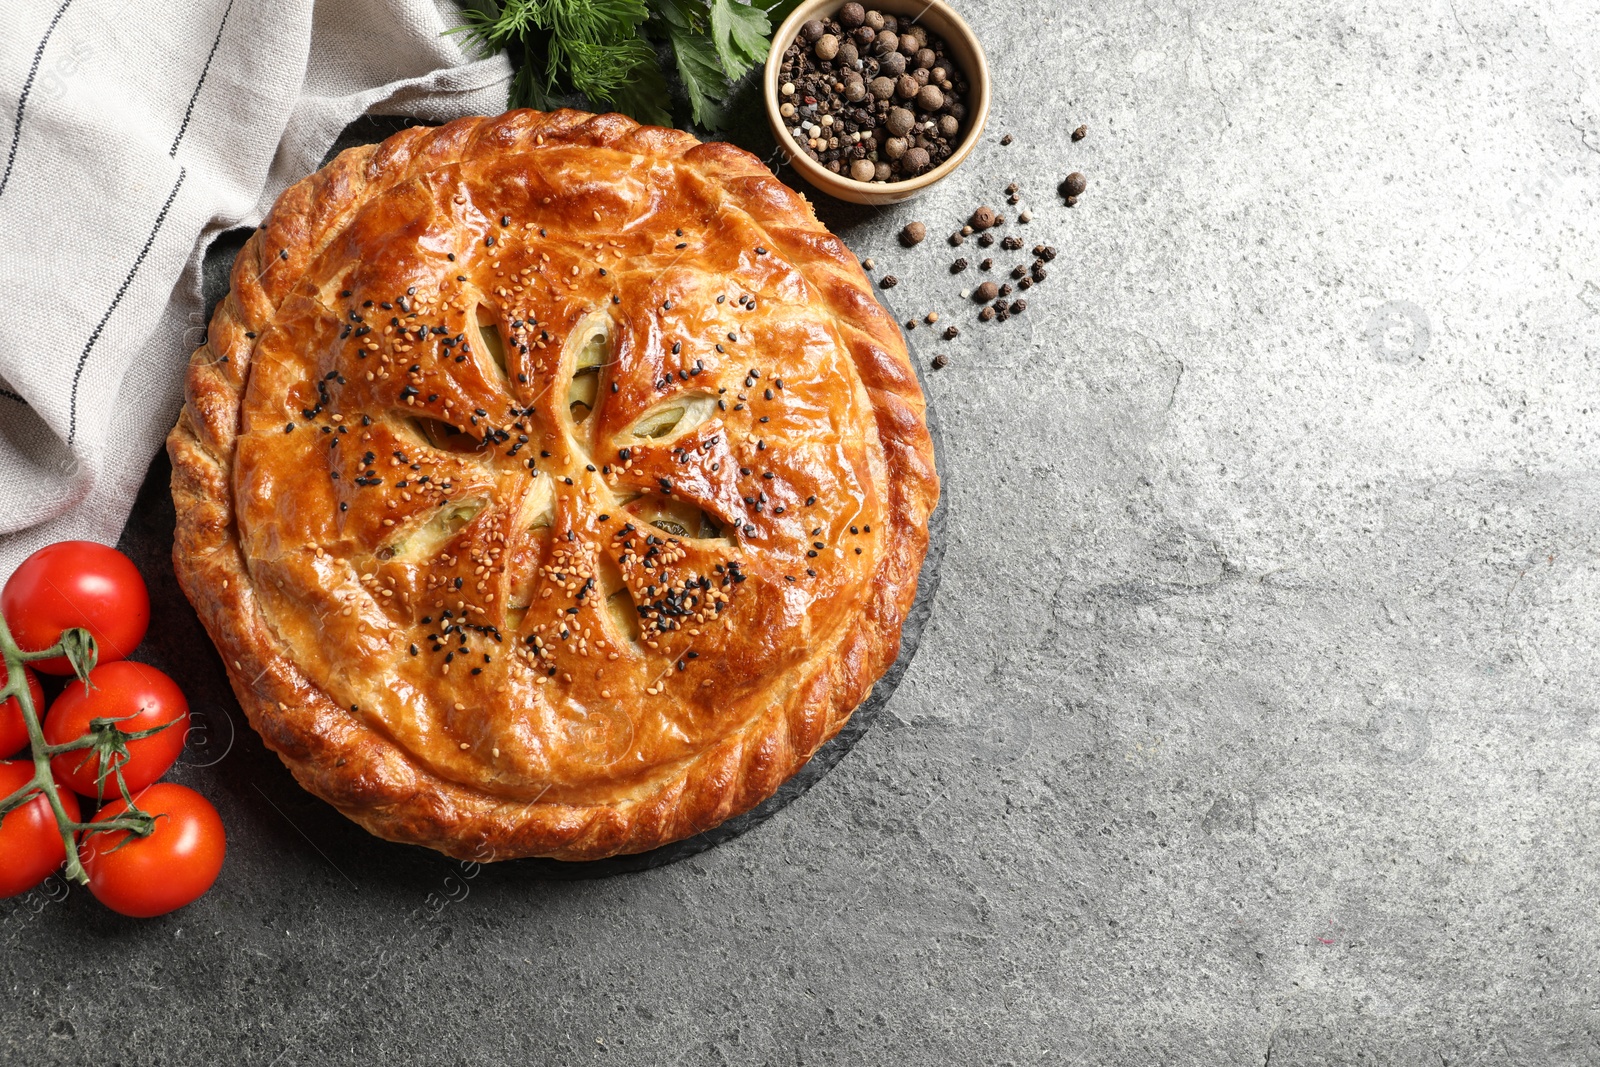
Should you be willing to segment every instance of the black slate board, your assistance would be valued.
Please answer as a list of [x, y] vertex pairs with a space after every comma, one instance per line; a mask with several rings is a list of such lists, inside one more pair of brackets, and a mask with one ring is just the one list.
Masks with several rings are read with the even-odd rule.
[[[420, 847], [392, 844], [370, 836], [328, 805], [304, 792], [249, 727], [230, 689], [222, 662], [176, 582], [170, 559], [176, 517], [169, 490], [170, 465], [164, 453], [152, 462], [119, 545], [139, 566], [150, 586], [153, 626], [137, 656], [179, 679], [190, 699], [194, 722], [178, 776], [219, 802], [235, 849], [258, 839], [264, 847], [297, 847], [295, 836], [281, 834], [280, 818], [349, 881], [335, 854], [373, 879], [407, 881], [409, 871], [436, 881], [436, 869], [419, 862], [437, 863], [438, 855]], [[947, 530], [944, 495], [929, 520], [929, 552], [920, 573], [917, 597], [903, 627], [901, 654], [842, 730], [766, 802], [699, 835], [640, 854], [583, 863], [528, 858], [494, 866], [533, 880], [593, 879], [646, 870], [679, 861], [742, 836], [793, 802], [833, 769], [874, 724], [914, 657], [937, 592]], [[236, 229], [215, 241], [204, 262], [208, 313], [226, 292], [232, 261], [251, 231]], [[410, 122], [396, 119], [368, 119], [346, 131], [334, 150], [379, 140]], [[941, 427], [930, 403], [927, 414], [937, 465], [945, 450]], [[926, 363], [911, 349], [920, 376]]]

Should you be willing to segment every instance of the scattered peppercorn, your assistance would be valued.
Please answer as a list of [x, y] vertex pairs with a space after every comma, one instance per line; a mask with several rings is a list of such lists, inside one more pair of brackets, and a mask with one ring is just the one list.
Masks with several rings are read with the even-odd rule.
[[959, 329], [955, 326], [951, 324], [944, 332], [942, 337], [946, 340], [954, 340], [959, 334]]
[[1008, 146], [1013, 143], [1013, 137], [1008, 133], [1002, 137], [1000, 144], [1003, 146]]
[[884, 289], [891, 289], [898, 285], [898, 281], [897, 277], [891, 274], [883, 277], [880, 282], [880, 287]]
[[1080, 172], [1073, 171], [1065, 178], [1061, 185], [1061, 191], [1065, 197], [1075, 197], [1080, 195], [1086, 190], [1087, 182], [1085, 176]]
[[968, 267], [968, 261], [964, 258], [959, 258], [951, 264], [950, 270], [952, 274], [957, 274], [965, 271]]
[[932, 361], [932, 367], [935, 369], [943, 369], [948, 363], [948, 357], [942, 353], [935, 356]]
[[1072, 132], [1071, 139], [1075, 142], [1080, 141], [1087, 136], [1087, 125], [1081, 125]]
[[926, 236], [926, 227], [921, 221], [914, 221], [907, 224], [900, 233], [900, 241], [907, 247], [912, 247], [924, 240]]
[[980, 206], [972, 214], [968, 224], [975, 230], [986, 230], [996, 224], [997, 215], [992, 209], [986, 206]]
[[973, 293], [973, 299], [981, 303], [987, 303], [995, 299], [1000, 288], [994, 281], [985, 281], [976, 288]]

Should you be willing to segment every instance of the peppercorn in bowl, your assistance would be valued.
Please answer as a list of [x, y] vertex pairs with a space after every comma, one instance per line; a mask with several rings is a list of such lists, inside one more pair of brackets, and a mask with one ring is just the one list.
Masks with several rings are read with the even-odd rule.
[[772, 133], [796, 170], [813, 186], [841, 200], [872, 205], [906, 201], [955, 170], [973, 149], [986, 121], [990, 92], [987, 62], [975, 35], [957, 13], [941, 0], [881, 0], [871, 4], [809, 0], [799, 5], [774, 35], [763, 84]]

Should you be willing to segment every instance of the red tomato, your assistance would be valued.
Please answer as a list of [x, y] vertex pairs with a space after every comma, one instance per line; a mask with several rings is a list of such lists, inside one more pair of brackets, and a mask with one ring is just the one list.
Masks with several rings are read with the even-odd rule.
[[[27, 730], [18, 701], [13, 698], [0, 705], [0, 757], [8, 757], [19, 752], [29, 741]], [[43, 701], [43, 689], [36, 675], [29, 668], [23, 667], [36, 714], [42, 715]]]
[[[16, 810], [6, 814], [0, 824], [0, 898], [18, 895], [35, 887], [60, 867], [65, 860], [65, 849], [48, 800], [41, 794]], [[34, 767], [29, 761], [0, 761], [0, 797], [8, 796], [24, 786], [32, 778]], [[71, 820], [79, 821], [78, 799], [65, 788], [59, 790], [62, 805]]]
[[[25, 651], [39, 651], [54, 645], [65, 629], [85, 627], [96, 639], [100, 663], [121, 660], [133, 652], [147, 631], [150, 610], [147, 587], [134, 564], [120, 551], [94, 542], [66, 541], [45, 547], [27, 558], [9, 579], [0, 595], [0, 608], [16, 642]], [[33, 668], [55, 676], [74, 673], [65, 656], [32, 663]]]
[[[220, 873], [225, 851], [225, 836], [222, 822], [214, 807], [199, 793], [175, 783], [159, 783], [133, 795], [139, 808], [155, 816], [155, 830], [143, 839], [124, 831], [100, 832], [87, 835], [81, 853], [91, 893], [109, 908], [123, 915], [144, 918], [162, 915], [193, 902], [208, 891]], [[120, 799], [99, 810], [95, 822], [115, 818], [128, 809]]]
[[[117, 719], [119, 729], [131, 733], [168, 723], [173, 724], [148, 737], [127, 742], [129, 759], [120, 766], [128, 789], [135, 792], [156, 781], [169, 769], [183, 750], [187, 728], [188, 706], [182, 691], [166, 674], [146, 664], [123, 660], [97, 666], [90, 674], [88, 685], [73, 678], [51, 706], [43, 724], [44, 738], [52, 745], [70, 742], [88, 733], [90, 722], [96, 718]], [[86, 797], [102, 797], [96, 783], [101, 760], [87, 749], [64, 752], [52, 758], [52, 768], [58, 779]], [[107, 775], [103, 796], [118, 796], [114, 775]]]

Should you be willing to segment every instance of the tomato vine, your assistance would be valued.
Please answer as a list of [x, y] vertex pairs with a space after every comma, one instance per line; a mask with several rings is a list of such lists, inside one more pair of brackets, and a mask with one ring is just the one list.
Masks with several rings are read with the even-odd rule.
[[[120, 767], [128, 758], [127, 742], [152, 735], [171, 726], [172, 722], [133, 732], [120, 730], [115, 719], [97, 718], [91, 722], [89, 732], [69, 742], [51, 745], [45, 740], [39, 712], [34, 705], [24, 668], [27, 663], [65, 656], [77, 677], [86, 685], [98, 658], [96, 642], [87, 629], [75, 628], [64, 631], [55, 646], [36, 652], [23, 651], [17, 644], [4, 617], [0, 615], [0, 655], [6, 668], [6, 684], [0, 691], [0, 704], [14, 698], [27, 729], [33, 773], [28, 783], [0, 801], [0, 818], [43, 795], [49, 803], [66, 852], [65, 877], [81, 884], [89, 883], [77, 848], [78, 834], [123, 830], [138, 837], [148, 837], [155, 828], [155, 817], [137, 808], [124, 781]], [[51, 759], [61, 753], [89, 749], [98, 757], [102, 784], [107, 773], [113, 774], [128, 809], [117, 817], [100, 821], [77, 821], [67, 813], [51, 768]]]

